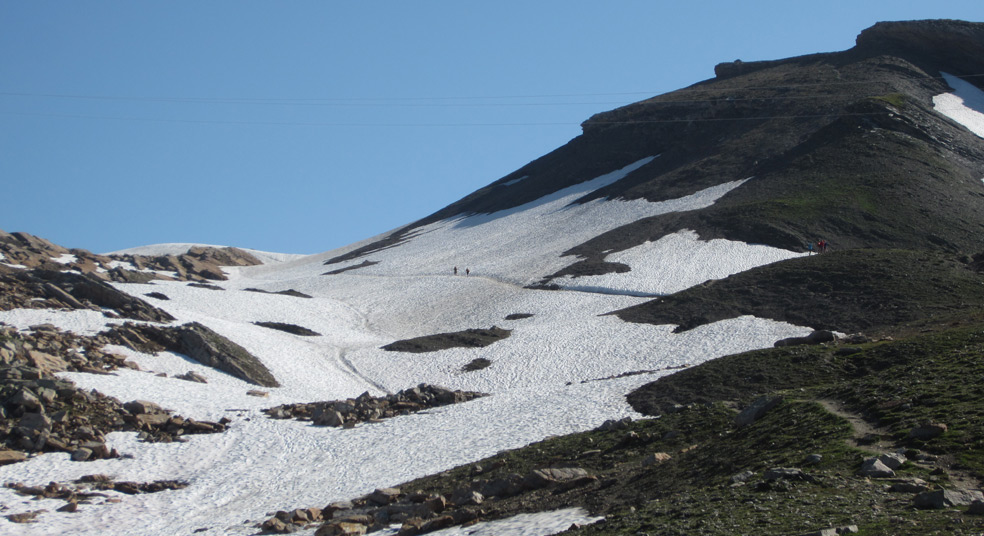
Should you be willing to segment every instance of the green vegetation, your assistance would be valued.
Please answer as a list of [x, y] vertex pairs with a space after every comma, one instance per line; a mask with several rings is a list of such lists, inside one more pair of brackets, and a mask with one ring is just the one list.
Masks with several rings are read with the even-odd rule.
[[[447, 494], [478, 479], [492, 480], [547, 467], [581, 467], [599, 479], [592, 484], [568, 490], [540, 490], [482, 503], [485, 518], [580, 505], [607, 520], [569, 532], [590, 535], [637, 534], [681, 535], [796, 534], [855, 524], [864, 535], [928, 534], [978, 534], [984, 531], [984, 518], [965, 514], [966, 507], [937, 510], [918, 510], [912, 507], [913, 492], [889, 492], [889, 482], [859, 476], [862, 459], [887, 451], [904, 450], [911, 460], [896, 471], [898, 478], [920, 478], [933, 488], [976, 487], [984, 474], [984, 338], [984, 323], [976, 321], [931, 332], [850, 345], [841, 343], [760, 350], [721, 358], [662, 378], [629, 396], [635, 408], [662, 416], [550, 439], [404, 485], [410, 489]], [[752, 424], [740, 428], [735, 421], [736, 411], [761, 396], [778, 397], [781, 401]], [[927, 420], [946, 423], [948, 431], [935, 439], [909, 439], [909, 431]], [[769, 479], [766, 472], [777, 467], [802, 470], [802, 478]], [[672, 456], [661, 463], [645, 464], [646, 458], [660, 451]]]
[[873, 100], [884, 102], [896, 108], [902, 108], [906, 102], [906, 98], [904, 94], [898, 93], [889, 93], [889, 94], [871, 97], [872, 101]]

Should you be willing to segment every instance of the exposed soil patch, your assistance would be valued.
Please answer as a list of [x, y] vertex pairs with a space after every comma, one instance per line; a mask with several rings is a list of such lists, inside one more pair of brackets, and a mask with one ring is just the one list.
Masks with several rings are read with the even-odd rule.
[[256, 325], [289, 333], [301, 336], [320, 336], [321, 334], [315, 331], [294, 324], [275, 322], [252, 322]]
[[438, 334], [397, 341], [382, 347], [384, 350], [401, 352], [422, 353], [443, 350], [457, 347], [474, 348], [487, 346], [510, 335], [511, 331], [494, 326], [488, 329], [469, 329], [464, 331]]

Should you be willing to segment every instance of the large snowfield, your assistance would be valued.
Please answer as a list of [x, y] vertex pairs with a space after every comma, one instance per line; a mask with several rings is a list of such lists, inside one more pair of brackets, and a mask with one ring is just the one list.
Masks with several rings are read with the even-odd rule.
[[[627, 323], [608, 313], [677, 290], [801, 253], [723, 240], [704, 241], [687, 230], [609, 257], [630, 266], [631, 272], [558, 281], [564, 289], [554, 292], [522, 288], [576, 261], [560, 254], [581, 242], [640, 218], [706, 207], [748, 179], [736, 180], [680, 199], [663, 202], [599, 200], [577, 205], [571, 202], [636, 170], [651, 158], [508, 211], [439, 222], [416, 230], [408, 241], [346, 263], [327, 265], [323, 262], [354, 247], [307, 257], [267, 254], [261, 267], [230, 268], [222, 291], [191, 287], [179, 282], [116, 285], [136, 297], [157, 290], [171, 299], [152, 302], [183, 322], [198, 321], [233, 340], [261, 359], [281, 384], [264, 399], [245, 394], [256, 387], [176, 354], [147, 355], [116, 347], [144, 370], [119, 370], [113, 375], [62, 373], [77, 384], [125, 400], [151, 400], [186, 417], [208, 420], [233, 419], [226, 433], [190, 436], [182, 443], [143, 443], [132, 433], [114, 433], [108, 438], [123, 458], [71, 463], [68, 454], [45, 454], [0, 469], [0, 481], [41, 485], [102, 473], [123, 481], [184, 480], [191, 484], [186, 489], [141, 495], [113, 495], [119, 502], [82, 503], [76, 513], [54, 512], [63, 501], [27, 499], [3, 487], [0, 497], [4, 515], [46, 508], [37, 523], [17, 525], [0, 518], [0, 533], [27, 535], [68, 534], [174, 535], [208, 529], [207, 534], [256, 534], [255, 524], [277, 510], [318, 506], [437, 472], [551, 436], [592, 429], [610, 418], [639, 417], [625, 402], [626, 393], [675, 369], [736, 352], [771, 346], [778, 339], [807, 334], [810, 328], [750, 317], [722, 321], [675, 335], [672, 327]], [[424, 383], [491, 394], [473, 401], [347, 429], [316, 427], [304, 422], [268, 419], [260, 410], [280, 404], [336, 399], [396, 391]], [[379, 347], [399, 339], [494, 325], [512, 330], [511, 336], [484, 348], [447, 350], [417, 354], [383, 351]], [[0, 312], [0, 321], [24, 329], [45, 322], [82, 334], [96, 333], [112, 321], [92, 311], [17, 310]], [[570, 510], [469, 527], [468, 534], [551, 534], [588, 519], [586, 511]], [[302, 337], [253, 325], [256, 320], [291, 323], [317, 331], [322, 336]], [[493, 362], [488, 368], [464, 373], [461, 367], [480, 356]], [[247, 287], [270, 291], [297, 290], [314, 298], [247, 292]], [[205, 385], [173, 377], [192, 369], [209, 379]], [[175, 245], [139, 248], [139, 253], [175, 252]], [[332, 275], [324, 272], [361, 264], [365, 259], [378, 263]], [[513, 312], [533, 315], [520, 320], [505, 320]], [[623, 372], [652, 371], [611, 380]]]

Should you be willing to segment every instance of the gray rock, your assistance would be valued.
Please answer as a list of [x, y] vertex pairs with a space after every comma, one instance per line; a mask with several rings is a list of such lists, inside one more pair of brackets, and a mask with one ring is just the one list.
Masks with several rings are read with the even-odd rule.
[[458, 506], [480, 505], [484, 500], [484, 496], [477, 491], [464, 488], [456, 490], [452, 495], [450, 502]]
[[166, 338], [171, 344], [165, 346], [208, 366], [215, 368], [245, 381], [265, 387], [279, 387], [279, 384], [267, 368], [254, 356], [237, 344], [199, 323], [195, 322], [174, 329], [167, 330], [168, 335]]
[[736, 424], [740, 427], [746, 426], [752, 424], [763, 416], [777, 405], [782, 402], [783, 398], [779, 396], [772, 397], [764, 396], [755, 400], [747, 407], [743, 411], [739, 413], [735, 420]]
[[856, 525], [849, 525], [847, 526], [828, 528], [802, 534], [801, 536], [839, 536], [837, 535], [856, 533], [860, 531]]
[[522, 477], [517, 473], [508, 474], [501, 478], [490, 480], [483, 483], [479, 490], [483, 495], [490, 497], [497, 497], [501, 498], [515, 496], [522, 492]]
[[929, 490], [930, 488], [927, 482], [918, 478], [910, 478], [908, 479], [903, 479], [893, 483], [889, 488], [889, 492], [912, 493], [918, 494]]
[[874, 478], [889, 478], [895, 476], [895, 474], [893, 470], [877, 458], [867, 458], [862, 464], [859, 474], [863, 476]]
[[8, 401], [8, 403], [17, 406], [22, 406], [29, 410], [37, 410], [42, 406], [41, 401], [38, 397], [27, 388], [22, 388], [12, 397]]
[[753, 472], [749, 470], [734, 475], [730, 478], [731, 484], [741, 484], [746, 482], [752, 478], [756, 474]]
[[331, 426], [336, 427], [344, 425], [345, 419], [343, 415], [337, 411], [326, 407], [322, 405], [317, 405], [312, 413], [312, 420], [313, 424], [321, 426]]
[[200, 374], [193, 371], [188, 371], [187, 373], [180, 375], [175, 376], [175, 378], [183, 380], [188, 381], [199, 383], [207, 383], [207, 379]]
[[124, 409], [134, 415], [142, 414], [159, 413], [165, 412], [162, 407], [153, 402], [142, 400], [134, 400], [124, 404]]
[[800, 481], [810, 481], [813, 479], [799, 468], [773, 468], [766, 471], [763, 475], [764, 480], [769, 481], [781, 480]]
[[37, 432], [37, 433], [50, 431], [52, 427], [52, 422], [46, 415], [38, 413], [25, 413], [18, 422], [17, 426], [23, 430], [32, 433]]
[[899, 469], [908, 459], [903, 454], [897, 453], [889, 453], [887, 454], [881, 454], [877, 459], [889, 468], [893, 470]]
[[93, 451], [87, 448], [80, 448], [73, 451], [71, 455], [71, 461], [86, 461], [90, 459], [93, 455]]
[[387, 505], [395, 502], [402, 492], [397, 488], [378, 488], [366, 497], [369, 502], [378, 505]]
[[984, 494], [977, 490], [967, 490], [939, 489], [920, 493], [913, 499], [913, 504], [916, 508], [925, 509], [941, 509], [949, 507], [969, 505], [975, 501], [984, 501]]

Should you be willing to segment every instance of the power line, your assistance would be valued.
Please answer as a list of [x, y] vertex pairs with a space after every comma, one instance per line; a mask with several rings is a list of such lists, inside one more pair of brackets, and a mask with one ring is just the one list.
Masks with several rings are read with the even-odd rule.
[[[322, 127], [377, 127], [394, 128], [455, 127], [537, 126], [580, 126], [582, 122], [514, 122], [408, 123], [320, 122], [256, 121], [237, 121], [126, 117], [112, 116], [98, 116], [75, 114], [49, 114], [22, 112], [0, 112], [0, 115], [76, 119], [110, 120], [133, 122], [195, 124], [258, 126], [299, 126]], [[718, 122], [821, 118], [888, 115], [887, 111], [870, 113], [832, 113], [754, 116], [748, 117], [657, 119], [617, 121], [590, 121], [591, 125], [614, 125]]]
[[[212, 97], [179, 97], [98, 95], [24, 92], [0, 91], [0, 96], [52, 98], [92, 100], [150, 102], [245, 104], [295, 104], [306, 105], [361, 104], [396, 103], [430, 101], [456, 101], [538, 99], [629, 96], [634, 95], [658, 95], [658, 91], [649, 91], [551, 94], [472, 96], [376, 97], [328, 97], [282, 98]], [[763, 86], [729, 87], [689, 87], [677, 89], [663, 94], [684, 93], [733, 93], [743, 91], [774, 90], [872, 84], [871, 80], [846, 81], [840, 80], [806, 83]], [[945, 80], [941, 76], [925, 76], [923, 77], [909, 77], [905, 80]], [[961, 75], [960, 78], [984, 77], [984, 73]], [[575, 103], [569, 104], [597, 104], [597, 102]]]

